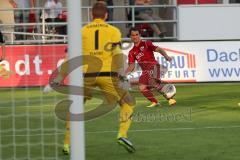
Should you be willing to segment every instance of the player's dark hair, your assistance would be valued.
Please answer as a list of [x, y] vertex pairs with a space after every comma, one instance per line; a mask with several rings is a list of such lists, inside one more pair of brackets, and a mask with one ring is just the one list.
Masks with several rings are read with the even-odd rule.
[[134, 31], [134, 32], [138, 31], [140, 35], [141, 33], [141, 32], [138, 28], [134, 27], [131, 27], [129, 31], [129, 35], [131, 35], [131, 32]]
[[101, 19], [105, 18], [105, 14], [107, 13], [107, 7], [104, 3], [98, 2], [94, 4], [92, 8], [92, 12], [93, 18], [101, 18]]

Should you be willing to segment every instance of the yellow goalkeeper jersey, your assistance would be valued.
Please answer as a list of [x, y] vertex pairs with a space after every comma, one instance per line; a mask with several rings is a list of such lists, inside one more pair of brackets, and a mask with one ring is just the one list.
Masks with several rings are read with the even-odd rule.
[[[122, 52], [120, 46], [115, 44], [120, 44], [121, 40], [121, 34], [119, 30], [115, 27], [111, 25], [106, 23], [104, 20], [100, 19], [94, 19], [92, 22], [86, 25], [82, 28], [82, 35], [83, 55], [89, 55], [94, 57], [98, 59], [98, 60], [91, 59], [85, 58], [83, 60], [85, 65], [84, 68], [84, 72], [92, 73], [93, 72], [116, 72], [120, 68], [123, 66], [123, 61]], [[101, 65], [101, 69], [99, 69], [99, 64]]]

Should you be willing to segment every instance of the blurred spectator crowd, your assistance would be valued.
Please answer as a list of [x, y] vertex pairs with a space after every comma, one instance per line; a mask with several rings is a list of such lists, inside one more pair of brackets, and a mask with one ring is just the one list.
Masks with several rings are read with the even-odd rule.
[[[23, 33], [43, 33], [48, 34], [67, 35], [67, 29], [66, 24], [62, 24], [67, 21], [67, 13], [63, 6], [66, 6], [66, 0], [0, 0], [0, 24], [6, 24], [5, 26], [0, 28], [3, 31], [13, 33], [11, 32], [15, 32], [14, 37], [15, 40], [28, 40], [30, 36]], [[125, 10], [125, 17], [128, 21], [132, 21], [134, 15], [134, 21], [149, 21], [144, 23], [135, 23], [135, 27], [137, 27], [140, 29], [142, 36], [149, 37], [157, 37], [160, 39], [166, 39], [169, 35], [171, 36], [173, 31], [170, 28], [174, 28], [168, 24], [165, 20], [173, 20], [173, 11], [169, 8], [160, 7], [158, 8], [151, 7], [151, 5], [170, 5], [170, 0], [166, 0], [162, 1], [158, 0], [125, 0], [123, 5], [127, 5], [131, 7], [121, 8]], [[118, 21], [118, 18], [120, 14], [119, 9], [116, 9], [113, 7], [120, 3], [120, 1], [114, 0], [95, 0], [94, 1], [83, 0], [83, 2], [88, 3], [89, 6], [96, 1], [104, 3], [108, 6], [108, 17], [107, 21], [110, 23], [114, 21]], [[175, 5], [188, 4], [210, 4], [221, 3], [220, 0], [177, 0]], [[125, 31], [133, 24], [130, 22], [125, 25]], [[28, 24], [29, 23], [38, 23], [45, 24], [44, 29], [42, 25], [38, 25]], [[11, 36], [10, 34], [5, 34], [6, 40], [10, 40]], [[239, 3], [239, 0], [230, 0], [229, 3]], [[41, 6], [35, 5], [41, 1]], [[134, 13], [131, 6], [135, 6]], [[15, 24], [14, 27], [9, 24]]]
[[[67, 12], [63, 11], [63, 6], [61, 1], [59, 0], [45, 0], [45, 1], [42, 7], [44, 9], [36, 9], [36, 1], [38, 0], [1, 0], [0, 3], [0, 23], [3, 24], [14, 24], [14, 28], [13, 26], [6, 25], [6, 27], [1, 27], [1, 30], [8, 32], [16, 32], [14, 35], [14, 39], [17, 40], [25, 40], [32, 36], [23, 33], [42, 33], [42, 29], [41, 25], [31, 25], [28, 23], [42, 23], [44, 20], [45, 26], [45, 34], [55, 34], [66, 35], [66, 25], [61, 25], [49, 24], [49, 25], [46, 23], [51, 23], [66, 22], [66, 13]], [[6, 39], [9, 40], [11, 35], [10, 34], [6, 34]]]

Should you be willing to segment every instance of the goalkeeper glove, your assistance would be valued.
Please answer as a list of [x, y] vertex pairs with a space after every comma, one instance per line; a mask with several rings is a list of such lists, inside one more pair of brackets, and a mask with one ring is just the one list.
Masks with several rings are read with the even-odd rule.
[[63, 77], [60, 75], [58, 75], [58, 76], [50, 81], [50, 85], [51, 87], [55, 87], [60, 86], [63, 80]]
[[48, 84], [44, 87], [43, 92], [44, 93], [48, 93], [54, 91], [50, 85]]
[[60, 75], [59, 75], [54, 79], [50, 80], [49, 84], [46, 85], [43, 90], [43, 93], [48, 93], [54, 91], [54, 89], [52, 88], [60, 86], [63, 80], [63, 77]]

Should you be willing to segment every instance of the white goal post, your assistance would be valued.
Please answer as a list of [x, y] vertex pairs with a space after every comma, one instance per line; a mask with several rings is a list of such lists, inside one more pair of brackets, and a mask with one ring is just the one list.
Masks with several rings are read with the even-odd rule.
[[[81, 55], [82, 51], [82, 47], [81, 32], [80, 32], [82, 25], [82, 14], [81, 12], [82, 0], [68, 0], [67, 2], [68, 14], [68, 45], [69, 49], [68, 51], [69, 57], [70, 59]], [[84, 160], [85, 158], [85, 150], [84, 125], [84, 121], [71, 121], [70, 123], [71, 147], [71, 160]], [[83, 97], [79, 95], [69, 95], [70, 98], [73, 102], [69, 111], [73, 114], [78, 114], [83, 112]], [[80, 69], [70, 74], [70, 85], [82, 86], [83, 84], [83, 79], [82, 74]]]

